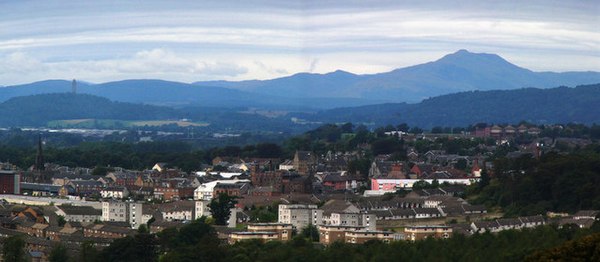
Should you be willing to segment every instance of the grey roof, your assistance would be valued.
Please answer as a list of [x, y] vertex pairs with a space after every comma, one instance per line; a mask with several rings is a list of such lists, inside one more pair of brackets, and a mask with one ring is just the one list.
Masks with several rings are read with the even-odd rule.
[[596, 210], [581, 210], [579, 211], [572, 216], [577, 217], [593, 217], [595, 218], [600, 212], [600, 211]]
[[499, 227], [499, 226], [498, 222], [494, 220], [495, 221], [477, 221], [473, 222], [476, 228], [481, 229], [486, 229]]
[[68, 215], [84, 215], [97, 216], [101, 216], [102, 214], [102, 210], [93, 208], [94, 207], [86, 206], [76, 206], [66, 205], [62, 205], [57, 207], [60, 209]]
[[416, 214], [440, 214], [439, 210], [435, 208], [415, 208], [413, 209]]
[[415, 210], [411, 209], [393, 209], [389, 211], [395, 216], [406, 217], [414, 217], [416, 214]]
[[93, 180], [73, 180], [69, 182], [76, 186], [102, 186], [103, 184], [101, 182]]
[[522, 225], [522, 221], [518, 218], [500, 218], [502, 219], [497, 219], [498, 224], [502, 226], [515, 226]]
[[43, 191], [44, 191], [52, 193], [56, 193], [60, 190], [61, 186], [57, 185], [48, 184], [30, 183], [22, 182], [20, 183], [21, 187], [21, 190]]
[[85, 174], [67, 173], [61, 173], [53, 176], [53, 179], [66, 179], [64, 178], [71, 180], [93, 180], [97, 179], [97, 177], [92, 175]]

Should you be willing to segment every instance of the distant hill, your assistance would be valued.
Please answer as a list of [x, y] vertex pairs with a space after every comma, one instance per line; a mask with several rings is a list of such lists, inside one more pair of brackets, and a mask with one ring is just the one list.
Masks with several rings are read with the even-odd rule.
[[389, 72], [369, 75], [358, 75], [342, 71], [337, 71], [325, 74], [315, 74], [301, 73], [286, 77], [261, 81], [254, 80], [250, 81], [232, 82], [223, 81], [197, 82], [198, 85], [208, 85], [226, 87], [245, 91], [289, 97], [348, 97], [395, 102], [418, 102], [426, 98], [463, 91], [482, 90], [503, 90], [530, 87], [548, 88], [558, 86], [571, 86], [600, 83], [600, 72], [568, 72], [564, 73], [542, 72], [535, 72], [517, 66], [494, 54], [472, 53], [466, 50], [460, 50], [452, 54], [447, 55], [436, 61], [394, 70]]
[[[170, 81], [141, 79], [139, 80], [126, 80], [96, 84], [82, 83], [78, 81], [77, 93], [90, 94], [107, 98], [114, 101], [149, 104], [174, 107], [196, 106], [213, 107], [256, 107], [272, 109], [301, 110], [328, 109], [343, 106], [354, 106], [378, 103], [381, 100], [371, 100], [356, 98], [334, 97], [306, 98], [294, 98], [248, 92], [222, 87], [203, 85], [202, 86]], [[12, 86], [0, 88], [0, 102], [5, 101], [13, 97], [41, 94], [71, 92], [71, 81], [61, 80], [48, 80], [24, 85]]]
[[372, 124], [376, 126], [391, 124], [396, 125], [405, 122], [412, 126], [418, 126], [424, 128], [430, 128], [436, 126], [465, 126], [479, 122], [492, 123], [515, 123], [523, 120], [534, 123], [564, 123], [573, 122], [590, 124], [595, 123], [600, 123], [600, 84], [579, 86], [574, 88], [560, 87], [548, 89], [528, 88], [512, 90], [480, 91], [473, 91], [463, 92], [431, 98], [416, 104], [394, 103], [326, 110], [315, 114], [298, 113], [291, 116], [311, 121], [330, 122], [336, 123], [347, 122]]
[[[106, 98], [85, 94], [60, 93], [35, 95], [12, 98], [0, 104], [0, 126], [43, 126], [54, 120], [87, 119], [140, 120], [174, 120], [186, 118], [195, 122], [208, 123], [211, 130], [243, 130], [297, 132], [313, 127], [319, 123], [338, 123], [349, 122], [374, 126], [393, 125], [403, 123], [424, 128], [430, 128], [436, 126], [465, 126], [479, 122], [494, 123], [515, 123], [523, 120], [537, 124], [575, 122], [588, 124], [600, 122], [600, 84], [574, 87], [576, 88], [560, 87], [547, 89], [527, 88], [513, 90], [469, 91], [431, 98], [416, 104], [400, 103], [391, 103], [354, 107], [346, 107], [319, 111], [315, 113], [291, 113], [286, 115], [276, 114], [270, 117], [254, 113], [246, 107], [227, 108], [223, 107], [189, 106], [179, 108], [119, 102], [113, 102]], [[294, 117], [308, 121], [309, 125], [298, 124], [290, 121]]]
[[108, 119], [131, 120], [143, 120], [168, 119], [177, 118], [179, 113], [172, 108], [155, 106], [117, 102], [113, 102], [105, 98], [84, 94], [56, 93], [52, 94], [35, 95], [12, 98], [0, 104], [0, 126], [43, 126], [49, 121], [54, 120], [77, 119]]
[[[124, 128], [148, 125], [152, 126], [168, 124], [180, 124], [184, 126], [200, 126], [208, 132], [221, 132], [225, 130], [240, 132], [263, 131], [294, 133], [302, 132], [312, 127], [308, 125], [295, 125], [286, 117], [275, 118], [246, 112], [248, 108], [223, 108], [200, 106], [193, 106], [180, 108], [119, 102], [113, 102], [106, 98], [85, 94], [58, 93], [16, 97], [7, 101], [0, 103], [0, 127], [47, 127], [116, 128]], [[179, 122], [175, 121], [184, 118], [190, 120], [189, 122]]]

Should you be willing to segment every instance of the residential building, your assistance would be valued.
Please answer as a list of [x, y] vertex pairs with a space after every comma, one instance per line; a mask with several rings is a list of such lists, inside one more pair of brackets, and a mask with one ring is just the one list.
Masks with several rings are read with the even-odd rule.
[[131, 235], [135, 233], [135, 229], [126, 228], [118, 226], [102, 224], [91, 224], [83, 229], [83, 234], [85, 238], [108, 238], [113, 239], [122, 238]]
[[436, 226], [430, 225], [432, 226], [407, 226], [404, 230], [407, 240], [414, 241], [421, 240], [429, 237], [436, 238], [444, 239], [452, 237], [452, 228], [448, 226]]
[[174, 202], [166, 203], [159, 205], [158, 209], [162, 214], [163, 220], [168, 221], [190, 221], [194, 219], [193, 215], [195, 210], [195, 201], [176, 201]]
[[56, 215], [63, 216], [66, 221], [71, 222], [93, 222], [102, 220], [102, 210], [98, 209], [88, 206], [78, 206], [66, 205], [57, 206]]
[[218, 180], [202, 184], [194, 190], [194, 200], [211, 200], [214, 196], [214, 189], [217, 184], [229, 184], [246, 183], [250, 183], [250, 180], [244, 179], [235, 179], [231, 180]]
[[194, 219], [197, 219], [203, 216], [208, 217], [212, 216], [208, 207], [209, 201], [199, 200], [196, 201], [193, 202], [195, 202], [195, 206]]
[[279, 236], [280, 235], [275, 232], [231, 232], [233, 233], [229, 233], [228, 242], [230, 244], [234, 244], [237, 242], [245, 240], [252, 240], [257, 239], [263, 242], [264, 243], [266, 242], [279, 240]]
[[365, 231], [365, 227], [350, 226], [334, 225], [318, 225], [319, 235], [319, 242], [323, 244], [330, 244], [338, 241], [341, 242], [346, 242], [346, 231]]
[[278, 240], [283, 241], [291, 240], [293, 228], [294, 227], [290, 224], [274, 223], [253, 223], [248, 225], [247, 230], [250, 232], [275, 232], [278, 236]]
[[292, 224], [296, 230], [300, 230], [304, 228], [310, 224], [314, 225], [318, 225], [322, 224], [323, 220], [323, 210], [319, 209], [316, 205], [290, 204], [280, 204], [279, 207], [278, 222], [286, 224]]
[[108, 187], [100, 191], [100, 194], [102, 198], [108, 198], [121, 199], [125, 198], [129, 196], [129, 191], [126, 187], [122, 186], [117, 186], [113, 187]]
[[106, 201], [102, 203], [102, 221], [115, 222], [126, 222], [130, 224], [132, 228], [136, 228], [140, 225], [148, 221], [144, 221], [143, 210], [143, 203], [128, 202], [110, 201]]
[[545, 224], [545, 219], [540, 215], [536, 215], [538, 216], [534, 216], [511, 218], [503, 218], [497, 219], [490, 221], [477, 221], [471, 223], [471, 228], [473, 232], [478, 232], [480, 233], [488, 231], [491, 232], [497, 232], [505, 230], [514, 229], [531, 228], [543, 225]]
[[232, 183], [234, 184], [217, 183], [213, 189], [213, 196], [217, 196], [220, 194], [226, 194], [232, 196], [237, 196], [239, 197], [243, 195], [246, 195], [248, 191], [249, 185], [248, 183]]
[[384, 231], [364, 231], [345, 231], [345, 242], [355, 244], [363, 244], [368, 241], [373, 240], [378, 240], [383, 242], [388, 243], [396, 239], [394, 232]]
[[365, 227], [369, 230], [376, 230], [376, 217], [374, 214], [370, 214], [363, 212], [355, 205], [347, 201], [341, 200], [330, 200], [324, 204], [321, 208], [323, 211], [323, 224], [328, 225], [355, 226]]
[[145, 224], [146, 224], [149, 219], [150, 218], [145, 218], [143, 214], [143, 203], [128, 202], [128, 221], [132, 228], [137, 229], [140, 225]]

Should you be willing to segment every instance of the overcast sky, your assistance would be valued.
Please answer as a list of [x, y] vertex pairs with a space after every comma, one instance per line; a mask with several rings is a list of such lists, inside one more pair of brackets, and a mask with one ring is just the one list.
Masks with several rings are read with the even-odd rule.
[[537, 71], [600, 71], [600, 1], [444, 1], [318, 1], [233, 1], [152, 1], [148, 0], [128, 1], [24, 1], [0, 1], [0, 85], [11, 85], [47, 79], [77, 79], [94, 82], [139, 78], [161, 79], [188, 82], [222, 79], [229, 80], [267, 79], [303, 72], [325, 73], [340, 69], [356, 73], [377, 73], [434, 60], [460, 49], [476, 52], [495, 53], [520, 66]]

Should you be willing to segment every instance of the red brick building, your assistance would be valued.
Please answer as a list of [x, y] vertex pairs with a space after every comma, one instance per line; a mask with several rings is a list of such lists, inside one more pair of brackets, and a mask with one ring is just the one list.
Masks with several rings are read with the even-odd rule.
[[19, 194], [21, 193], [20, 186], [21, 178], [20, 174], [17, 173], [13, 171], [6, 171], [2, 170], [1, 172], [0, 170], [0, 193], [3, 194]]

